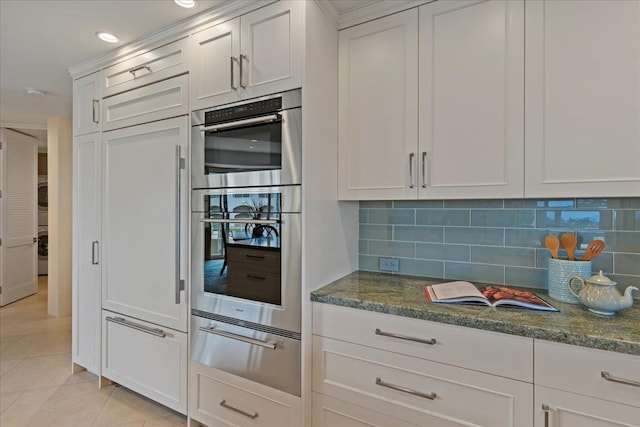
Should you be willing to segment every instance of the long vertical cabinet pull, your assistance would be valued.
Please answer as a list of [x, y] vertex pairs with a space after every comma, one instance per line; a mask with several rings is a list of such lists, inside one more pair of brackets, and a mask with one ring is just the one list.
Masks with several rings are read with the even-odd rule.
[[231, 56], [230, 59], [230, 72], [231, 76], [230, 77], [230, 82], [231, 80], [230, 86], [232, 90], [237, 90], [238, 88], [239, 87], [235, 86], [234, 75], [234, 62], [238, 61], [237, 60], [234, 56]]
[[542, 404], [542, 408], [545, 413], [544, 416], [544, 427], [549, 427], [549, 417], [550, 407], [546, 404]]
[[426, 166], [428, 154], [428, 152], [422, 152], [422, 188], [427, 188], [426, 170]]
[[[92, 119], [93, 123], [98, 124], [99, 124], [99, 114], [96, 114], [96, 112], [99, 112], [99, 100], [97, 99], [93, 99], [93, 101], [92, 108], [93, 106], [92, 115]], [[98, 108], [96, 108], [96, 105], [98, 105]]]
[[97, 259], [96, 260], [96, 255], [98, 255], [99, 254], [98, 249], [99, 249], [98, 244], [99, 244], [98, 241], [93, 241], [92, 244], [92, 265], [98, 265], [99, 263]]
[[410, 183], [409, 188], [413, 188], [415, 187], [414, 182], [413, 165], [414, 161], [415, 153], [411, 152], [409, 156], [409, 165]]
[[176, 146], [176, 223], [176, 257], [175, 298], [175, 303], [180, 305], [180, 293], [184, 288], [184, 281], [180, 279], [181, 261], [181, 171], [184, 167], [184, 159], [181, 158], [181, 146]]
[[246, 84], [244, 84], [244, 80], [243, 63], [243, 59], [246, 59], [248, 63], [248, 59], [247, 55], [241, 54], [240, 57], [239, 61], [240, 77], [240, 87], [244, 89], [246, 89]]

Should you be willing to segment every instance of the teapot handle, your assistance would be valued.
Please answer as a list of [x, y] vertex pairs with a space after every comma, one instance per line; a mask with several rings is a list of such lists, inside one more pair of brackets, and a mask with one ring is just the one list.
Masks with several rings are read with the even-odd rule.
[[[586, 286], [584, 281], [581, 277], [577, 276], [573, 276], [569, 278], [568, 283], [568, 287], [572, 294], [578, 297], [578, 294], [582, 288], [582, 287]], [[580, 283], [580, 287], [577, 292], [573, 289], [572, 284], [575, 280], [579, 281]]]

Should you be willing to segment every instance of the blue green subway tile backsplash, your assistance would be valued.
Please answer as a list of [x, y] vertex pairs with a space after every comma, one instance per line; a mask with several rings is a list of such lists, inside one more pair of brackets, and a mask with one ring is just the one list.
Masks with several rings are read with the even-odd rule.
[[[360, 201], [359, 222], [359, 269], [369, 271], [379, 271], [379, 257], [389, 257], [399, 259], [399, 274], [458, 280], [500, 283], [536, 288], [546, 288], [548, 260], [550, 256], [544, 245], [544, 237], [549, 234], [575, 233], [578, 238], [577, 258], [581, 257], [588, 243], [596, 239], [604, 240], [607, 248], [591, 263], [594, 273], [601, 270], [622, 287], [631, 285], [640, 286], [640, 197], [633, 198], [474, 200], [382, 201]], [[566, 253], [560, 249], [560, 257], [566, 257]]]

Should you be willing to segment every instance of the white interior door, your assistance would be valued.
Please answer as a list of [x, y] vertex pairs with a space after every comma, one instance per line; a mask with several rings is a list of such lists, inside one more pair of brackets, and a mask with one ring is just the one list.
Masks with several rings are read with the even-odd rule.
[[1, 192], [0, 203], [0, 307], [35, 293], [37, 289], [37, 147], [36, 140], [7, 129], [0, 129], [0, 148], [0, 188]]

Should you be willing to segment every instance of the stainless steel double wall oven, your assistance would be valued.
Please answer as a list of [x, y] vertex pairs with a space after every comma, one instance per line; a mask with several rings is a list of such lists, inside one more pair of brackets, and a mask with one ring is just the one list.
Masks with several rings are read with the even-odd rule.
[[192, 116], [192, 147], [191, 151], [192, 195], [191, 250], [192, 360], [300, 396], [301, 214], [301, 91], [296, 90], [195, 112]]

